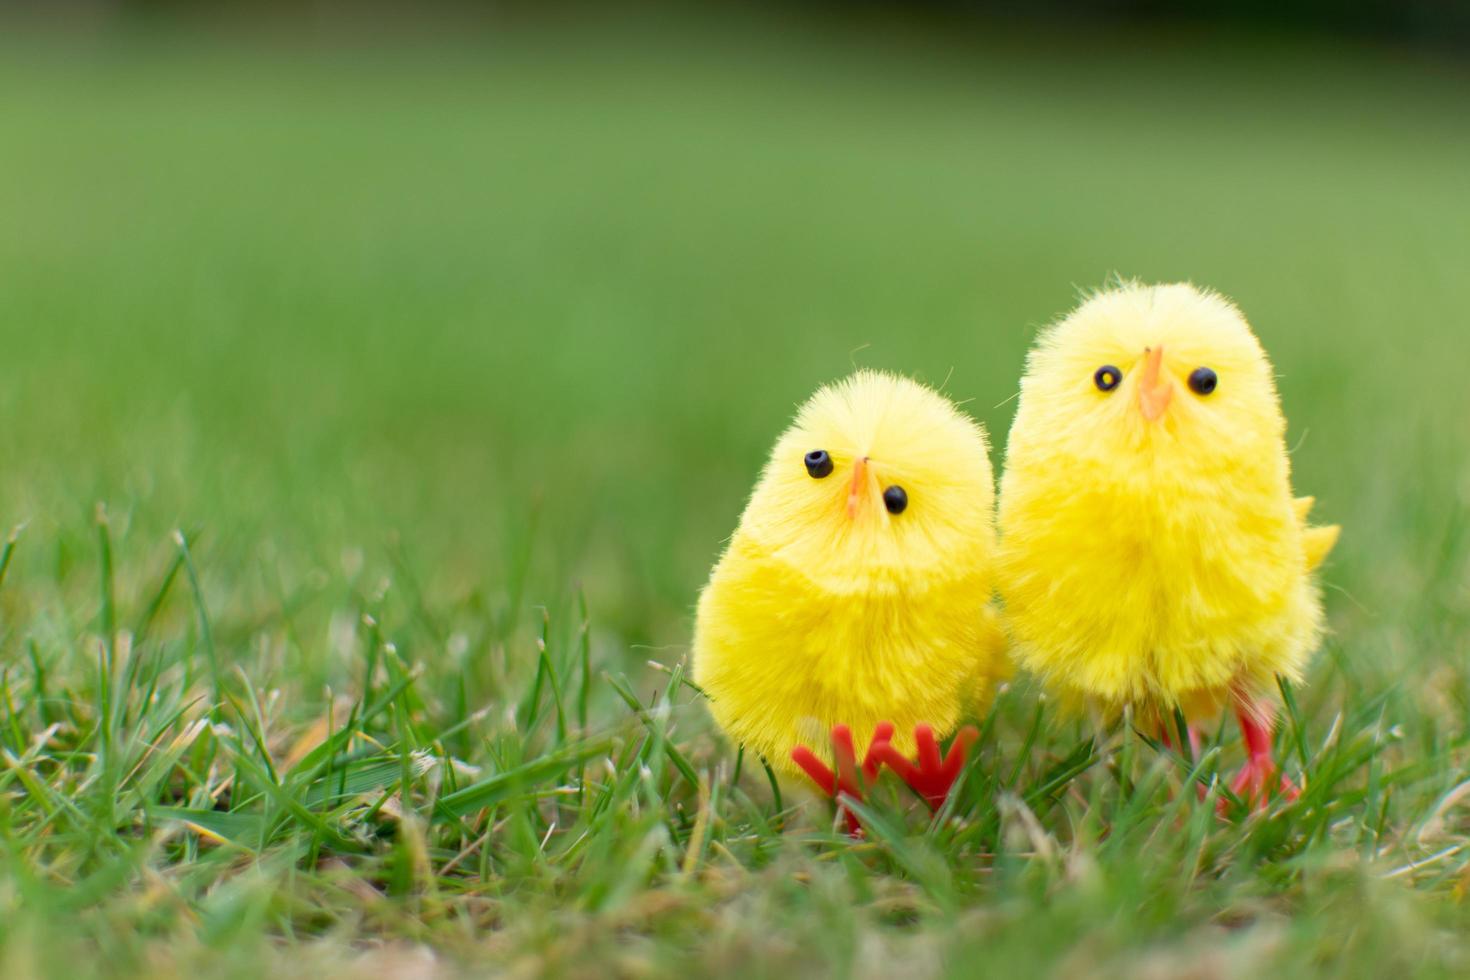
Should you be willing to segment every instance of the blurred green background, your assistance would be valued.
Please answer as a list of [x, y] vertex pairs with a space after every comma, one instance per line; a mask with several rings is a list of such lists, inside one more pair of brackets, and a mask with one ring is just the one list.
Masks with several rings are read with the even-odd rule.
[[914, 22], [823, 29], [819, 20], [716, 16], [516, 24], [457, 35], [191, 31], [161, 27], [8, 34], [0, 64], [0, 372], [0, 514], [49, 546], [21, 551], [22, 566], [68, 575], [68, 542], [90, 555], [89, 512], [102, 499], [144, 555], [176, 524], [203, 534], [212, 576], [264, 545], [300, 575], [396, 540], [442, 591], [557, 595], [582, 582], [602, 624], [628, 644], [684, 645], [692, 601], [777, 431], [812, 388], [861, 364], [896, 368], [945, 387], [991, 428], [999, 461], [1024, 353], [1037, 329], [1112, 275], [1206, 283], [1238, 300], [1274, 357], [1290, 422], [1298, 486], [1348, 530], [1329, 580], [1358, 600], [1334, 603], [1334, 616], [1383, 615], [1444, 581], [1432, 558], [1465, 510], [1470, 146], [1465, 66], [1425, 55], [1277, 38], [973, 23], [962, 33]]

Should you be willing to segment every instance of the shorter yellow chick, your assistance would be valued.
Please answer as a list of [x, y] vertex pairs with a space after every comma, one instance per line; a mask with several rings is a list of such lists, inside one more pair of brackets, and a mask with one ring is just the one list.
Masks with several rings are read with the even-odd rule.
[[[992, 473], [984, 430], [935, 391], [900, 376], [864, 370], [816, 392], [778, 441], [731, 540], [699, 600], [693, 647], [694, 678], [708, 694], [714, 718], [731, 738], [785, 772], [806, 771], [830, 795], [840, 788], [854, 796], [852, 736], [873, 742], [864, 767], [870, 779], [884, 759], [933, 805], [944, 798], [969, 741], [940, 761], [932, 733], [951, 733], [970, 707], [987, 699], [1006, 668], [1003, 637], [991, 604], [994, 549]], [[803, 743], [821, 746], [831, 730], [836, 776]], [[903, 765], [917, 745], [919, 767]]]
[[1030, 355], [1010, 436], [999, 504], [1000, 588], [1016, 659], [1066, 699], [1117, 711], [1131, 705], [1140, 724], [1168, 733], [1167, 719], [1177, 708], [1193, 724], [1216, 716], [1226, 704], [1235, 708], [1250, 758], [1231, 789], [1261, 803], [1271, 789], [1296, 790], [1278, 777], [1271, 755], [1272, 697], [1278, 675], [1296, 682], [1322, 631], [1323, 608], [1311, 573], [1336, 541], [1337, 527], [1307, 527], [1311, 498], [1292, 499], [1283, 417], [1267, 356], [1239, 311], [1220, 295], [1183, 284], [1155, 286], [1130, 283], [1093, 296], [1044, 334]]

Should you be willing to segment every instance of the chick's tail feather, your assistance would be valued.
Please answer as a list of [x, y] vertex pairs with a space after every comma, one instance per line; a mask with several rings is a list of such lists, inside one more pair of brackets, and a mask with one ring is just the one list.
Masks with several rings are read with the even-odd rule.
[[1298, 521], [1303, 527], [1302, 537], [1308, 572], [1317, 569], [1332, 550], [1338, 540], [1341, 530], [1339, 525], [1319, 526], [1308, 526], [1306, 522], [1315, 501], [1313, 496], [1305, 496], [1294, 500], [1294, 510]]

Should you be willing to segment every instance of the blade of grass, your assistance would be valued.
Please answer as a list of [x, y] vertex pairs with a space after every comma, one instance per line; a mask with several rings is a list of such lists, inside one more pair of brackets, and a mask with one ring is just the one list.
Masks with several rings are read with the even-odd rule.
[[213, 712], [217, 712], [223, 703], [223, 684], [205, 599], [200, 581], [186, 536], [182, 530], [174, 530], [174, 540], [182, 559], [195, 601], [200, 639], [207, 661], [213, 687]]
[[174, 556], [148, 604], [133, 631], [135, 648], [140, 647], [148, 635], [168, 596], [179, 572], [182, 568], [184, 559], [182, 552], [178, 552]]
[[436, 816], [446, 819], [454, 819], [529, 793], [536, 787], [558, 777], [581, 764], [609, 751], [614, 743], [610, 737], [601, 737], [565, 745], [559, 750], [505, 771], [440, 798], [435, 809]]
[[585, 592], [579, 585], [577, 596], [579, 618], [578, 643], [580, 658], [580, 682], [577, 700], [577, 720], [579, 736], [585, 736], [588, 730], [588, 715], [591, 681], [591, 626]]
[[[668, 739], [661, 724], [649, 710], [645, 708], [632, 690], [625, 677], [604, 674], [605, 679], [619, 696], [634, 712], [660, 743], [664, 753], [689, 785], [697, 790], [699, 779], [693, 767], [674, 743]], [[679, 675], [676, 673], [670, 687], [675, 687], [679, 682]]]
[[4, 585], [19, 538], [25, 528], [25, 524], [17, 524], [11, 530], [0, 553], [0, 588]]

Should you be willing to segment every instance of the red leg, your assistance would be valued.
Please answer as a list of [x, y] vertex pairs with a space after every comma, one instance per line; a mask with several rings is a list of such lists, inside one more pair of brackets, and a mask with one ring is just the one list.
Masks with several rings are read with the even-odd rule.
[[[860, 802], [864, 800], [863, 785], [876, 779], [880, 765], [879, 754], [882, 748], [887, 747], [894, 730], [892, 723], [884, 722], [877, 726], [861, 766], [857, 765], [854, 745], [850, 729], [844, 725], [834, 726], [831, 736], [836, 773], [831, 770], [804, 745], [798, 745], [792, 751], [792, 759], [828, 798], [836, 798], [840, 793]], [[862, 836], [861, 825], [854, 814], [839, 803], [850, 833], [854, 837]], [[857, 777], [860, 770], [862, 774], [862, 781]]]
[[809, 749], [804, 745], [798, 745], [792, 751], [792, 759], [801, 768], [824, 795], [831, 797], [836, 794], [836, 779], [832, 771]]
[[879, 723], [875, 729], [861, 767], [865, 783], [870, 784], [877, 780], [881, 767], [880, 751], [883, 746], [887, 746], [895, 731], [894, 726], [891, 722], [884, 721]]
[[939, 748], [931, 727], [924, 724], [915, 726], [915, 738], [917, 749], [917, 764], [907, 759], [888, 742], [875, 746], [871, 751], [936, 811], [942, 806], [964, 766], [969, 749], [979, 737], [979, 732], [972, 726], [965, 726], [956, 736], [947, 755], [941, 759]]
[[[1260, 703], [1239, 702], [1235, 710], [1247, 752], [1247, 762], [1230, 784], [1231, 792], [1255, 809], [1264, 809], [1271, 794], [1278, 792], [1288, 800], [1298, 799], [1300, 792], [1290, 779], [1281, 774], [1272, 757], [1272, 736], [1273, 721], [1269, 707]], [[1228, 808], [1226, 800], [1221, 799], [1219, 807], [1222, 817]]]

